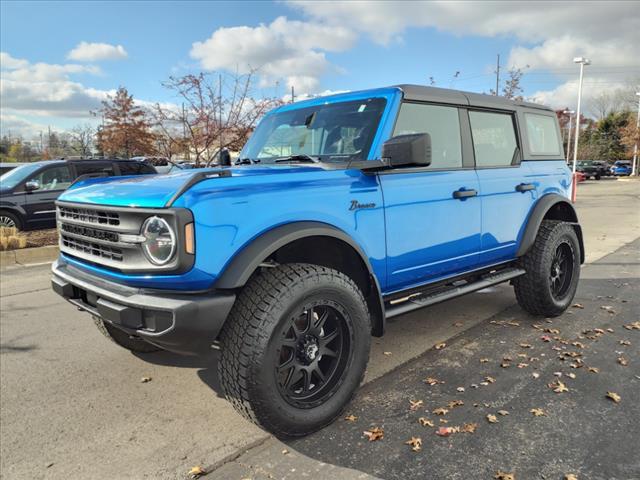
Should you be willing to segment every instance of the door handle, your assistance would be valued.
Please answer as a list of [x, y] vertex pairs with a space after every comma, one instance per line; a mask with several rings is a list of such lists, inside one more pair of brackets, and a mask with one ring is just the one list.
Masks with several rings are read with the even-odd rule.
[[463, 199], [471, 197], [477, 196], [477, 191], [473, 189], [468, 189], [470, 190], [457, 190], [453, 192], [453, 198], [458, 199]]
[[523, 192], [530, 191], [535, 189], [535, 187], [533, 184], [527, 183], [521, 183], [515, 187], [515, 190], [519, 192]]

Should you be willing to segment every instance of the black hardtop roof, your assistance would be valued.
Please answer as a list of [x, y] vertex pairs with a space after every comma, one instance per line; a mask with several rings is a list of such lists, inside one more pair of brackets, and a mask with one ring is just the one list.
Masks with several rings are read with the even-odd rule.
[[522, 107], [531, 108], [553, 112], [551, 108], [546, 106], [534, 103], [517, 100], [510, 100], [500, 96], [481, 94], [456, 90], [425, 86], [408, 84], [395, 85], [395, 87], [403, 91], [405, 100], [424, 101], [463, 105], [488, 108], [509, 109], [514, 110], [518, 107]]

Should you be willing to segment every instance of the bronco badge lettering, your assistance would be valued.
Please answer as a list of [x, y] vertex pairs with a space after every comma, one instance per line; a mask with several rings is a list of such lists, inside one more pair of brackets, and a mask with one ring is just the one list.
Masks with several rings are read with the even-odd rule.
[[375, 208], [376, 204], [374, 203], [370, 203], [362, 204], [360, 203], [356, 200], [352, 200], [350, 206], [349, 210], [352, 211], [359, 209], [370, 209]]

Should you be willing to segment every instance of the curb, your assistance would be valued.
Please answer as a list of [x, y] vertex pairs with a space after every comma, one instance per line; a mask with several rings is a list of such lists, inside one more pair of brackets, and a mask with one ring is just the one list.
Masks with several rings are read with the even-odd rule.
[[49, 263], [53, 262], [59, 256], [59, 247], [55, 245], [41, 247], [21, 249], [0, 252], [0, 268], [4, 269], [4, 268], [16, 265], [25, 266], [36, 264]]

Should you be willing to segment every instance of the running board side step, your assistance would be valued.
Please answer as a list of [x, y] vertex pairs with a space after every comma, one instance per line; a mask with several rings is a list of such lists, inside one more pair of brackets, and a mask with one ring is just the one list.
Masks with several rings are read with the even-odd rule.
[[460, 286], [452, 286], [446, 290], [433, 293], [418, 293], [413, 296], [407, 298], [407, 300], [399, 304], [391, 304], [387, 306], [385, 313], [387, 319], [412, 311], [476, 291], [505, 282], [525, 274], [526, 270], [518, 268], [509, 268], [488, 274], [477, 280]]

